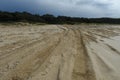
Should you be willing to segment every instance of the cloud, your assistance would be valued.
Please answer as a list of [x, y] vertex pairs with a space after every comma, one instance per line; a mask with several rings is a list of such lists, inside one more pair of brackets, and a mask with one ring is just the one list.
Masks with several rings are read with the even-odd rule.
[[56, 15], [56, 16], [59, 15], [71, 16], [78, 17], [120, 17], [120, 10], [119, 12], [120, 4], [119, 6], [120, 1], [118, 0], [110, 0], [112, 1], [108, 0], [1, 0], [0, 3], [0, 10], [13, 11], [27, 11], [32, 13], [43, 14], [48, 13]]

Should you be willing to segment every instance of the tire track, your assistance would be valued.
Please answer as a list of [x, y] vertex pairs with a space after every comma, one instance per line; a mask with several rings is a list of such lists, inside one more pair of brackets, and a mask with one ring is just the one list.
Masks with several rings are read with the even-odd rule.
[[74, 69], [72, 69], [74, 61], [74, 54], [76, 53], [76, 49], [74, 49], [75, 44], [73, 43], [72, 43], [74, 39], [74, 37], [73, 39], [74, 35], [72, 31], [70, 30], [66, 30], [68, 31], [65, 31], [61, 38], [61, 42], [59, 44], [54, 50], [49, 58], [48, 57], [45, 63], [44, 61], [44, 64], [36, 71], [38, 72], [35, 72], [29, 80], [40, 80], [38, 79], [43, 80], [69, 80], [71, 79], [72, 71]]
[[[114, 48], [110, 45], [104, 42], [100, 41], [101, 38], [105, 38], [100, 36], [107, 36], [109, 37], [112, 33], [113, 32], [108, 29], [110, 28], [105, 28], [105, 29], [102, 27], [97, 29], [97, 27], [96, 26], [82, 25], [83, 26], [77, 25], [50, 25], [49, 27], [41, 28], [29, 28], [29, 31], [28, 30], [28, 28], [24, 28], [25, 30], [22, 31], [27, 31], [27, 35], [30, 39], [30, 40], [27, 38], [21, 37], [22, 39], [16, 41], [16, 43], [12, 45], [12, 44], [8, 45], [8, 47], [6, 43], [7, 48], [5, 50], [5, 46], [0, 47], [1, 51], [3, 47], [3, 51], [0, 54], [0, 80], [119, 80], [119, 73], [120, 69], [119, 68], [119, 64], [116, 62], [120, 60], [119, 52], [118, 49]], [[14, 35], [8, 36], [12, 32], [10, 32], [6, 38], [9, 36], [9, 39], [16, 40], [17, 36], [18, 38], [19, 36], [15, 34], [18, 32], [14, 32]], [[42, 36], [40, 38], [39, 32], [43, 32]], [[37, 38], [32, 36], [37, 35]], [[9, 31], [12, 31], [9, 27]], [[26, 33], [21, 34], [23, 35], [26, 34]], [[4, 30], [7, 31], [7, 28]], [[22, 30], [23, 28], [20, 28]], [[102, 32], [103, 29], [103, 34]], [[107, 32], [104, 31], [109, 31]]]
[[78, 30], [74, 30], [74, 32], [76, 36], [76, 41], [77, 53], [75, 58], [75, 62], [73, 72], [73, 79], [71, 80], [96, 80], [94, 72], [92, 68], [91, 61], [88, 55], [85, 45], [83, 39], [84, 41], [83, 36], [81, 30], [80, 29]]
[[[25, 79], [30, 75], [28, 74], [32, 74], [29, 72], [34, 72], [35, 69], [37, 69], [35, 64], [33, 65], [34, 62], [37, 61], [36, 63], [40, 62], [38, 63], [40, 64], [36, 66], [39, 67], [42, 63], [42, 61], [43, 63], [45, 59], [46, 61], [46, 59], [50, 54], [53, 49], [54, 51], [54, 49], [57, 45], [59, 42], [60, 41], [56, 38], [59, 38], [57, 34], [56, 36], [52, 37], [46, 41], [44, 40], [43, 44], [42, 45], [37, 45], [36, 44], [39, 44], [38, 43], [38, 42], [35, 44], [35, 43], [33, 43], [35, 46], [34, 49], [31, 49], [34, 51], [30, 51], [31, 53], [35, 53], [34, 54], [30, 54], [21, 60], [20, 59], [20, 63], [16, 65], [16, 67], [12, 70], [11, 70], [4, 75], [6, 76], [3, 76], [3, 80], [9, 80], [13, 78], [13, 80], [16, 76], [18, 78], [19, 76], [19, 78], [24, 80]], [[38, 47], [43, 45], [45, 47], [42, 49], [38, 49], [40, 48]], [[44, 45], [46, 45], [47, 44], [47, 47], [45, 46]], [[34, 46], [32, 45], [31, 45], [32, 47]], [[53, 40], [56, 39], [58, 40]], [[50, 43], [48, 44], [46, 43]], [[29, 53], [28, 51], [27, 53]], [[35, 49], [35, 51], [34, 50]]]

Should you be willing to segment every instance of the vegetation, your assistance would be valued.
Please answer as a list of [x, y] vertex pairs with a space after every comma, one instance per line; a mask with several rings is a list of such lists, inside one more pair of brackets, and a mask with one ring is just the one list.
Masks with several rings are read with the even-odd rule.
[[14, 13], [10, 12], [6, 12], [0, 11], [0, 22], [20, 22], [18, 21], [26, 22], [37, 22], [51, 24], [73, 24], [88, 23], [100, 23], [115, 24], [120, 24], [120, 18], [84, 18], [74, 17], [60, 16], [55, 17], [54, 15], [49, 14], [41, 15], [35, 14], [31, 14], [27, 12], [12, 12]]

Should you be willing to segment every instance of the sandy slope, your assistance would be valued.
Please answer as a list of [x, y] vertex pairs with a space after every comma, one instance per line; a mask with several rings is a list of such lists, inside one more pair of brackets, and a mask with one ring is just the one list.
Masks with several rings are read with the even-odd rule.
[[120, 80], [120, 62], [119, 64], [120, 58], [120, 46], [118, 42], [119, 42], [120, 38], [119, 36], [120, 26], [104, 25], [51, 25], [23, 25], [25, 26], [17, 25], [0, 25], [0, 80]]

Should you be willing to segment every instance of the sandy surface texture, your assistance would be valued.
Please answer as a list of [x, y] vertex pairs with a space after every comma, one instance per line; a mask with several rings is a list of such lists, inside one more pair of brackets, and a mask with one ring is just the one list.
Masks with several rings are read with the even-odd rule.
[[118, 25], [31, 25], [5, 25], [1, 24], [0, 27], [0, 80], [120, 80], [120, 48], [120, 42], [119, 44], [120, 38], [120, 26]]

